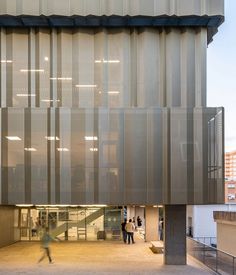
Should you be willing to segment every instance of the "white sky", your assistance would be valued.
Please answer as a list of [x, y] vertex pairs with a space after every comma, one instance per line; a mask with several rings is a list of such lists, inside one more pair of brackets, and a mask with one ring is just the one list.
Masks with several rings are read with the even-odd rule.
[[220, 27], [217, 34], [213, 37], [215, 38], [208, 48], [207, 79], [208, 107], [218, 107], [223, 106], [225, 109], [225, 151], [231, 151], [236, 150], [236, 0], [225, 0], [225, 22]]

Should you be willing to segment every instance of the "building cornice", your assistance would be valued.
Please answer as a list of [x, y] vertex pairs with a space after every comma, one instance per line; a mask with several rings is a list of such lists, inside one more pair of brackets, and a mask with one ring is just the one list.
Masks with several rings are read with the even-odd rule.
[[224, 16], [220, 15], [208, 16], [207, 15], [201, 16], [196, 15], [186, 16], [169, 16], [165, 15], [157, 16], [144, 16], [140, 15], [136, 16], [130, 16], [128, 15], [124, 16], [114, 15], [108, 16], [104, 15], [100, 16], [90, 15], [86, 16], [74, 15], [70, 16], [54, 15], [47, 16], [43, 15], [38, 16], [28, 15], [20, 15], [16, 16], [10, 15], [0, 15], [0, 27], [33, 27], [60, 28], [95, 27], [103, 27], [110, 28], [123, 27], [211, 27], [218, 28], [224, 21]]
[[20, 15], [16, 16], [10, 15], [0, 15], [0, 27], [11, 28], [33, 28], [37, 27], [42, 28], [125, 28], [138, 27], [161, 28], [161, 27], [194, 28], [204, 27], [208, 29], [208, 43], [210, 43], [219, 26], [224, 22], [224, 16], [220, 15], [206, 16], [208, 15], [200, 16], [196, 15], [186, 16], [170, 16], [166, 15], [156, 16], [130, 16], [128, 15], [124, 16], [114, 15], [108, 16], [104, 15], [100, 16], [90, 15], [86, 16], [76, 15], [71, 16], [53, 15], [48, 16], [42, 15], [38, 16], [28, 15]]

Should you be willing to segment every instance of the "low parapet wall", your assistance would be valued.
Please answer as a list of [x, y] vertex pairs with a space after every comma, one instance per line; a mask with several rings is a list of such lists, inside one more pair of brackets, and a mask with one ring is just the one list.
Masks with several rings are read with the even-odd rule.
[[213, 214], [215, 222], [217, 220], [229, 221], [234, 222], [236, 221], [236, 212], [224, 211], [214, 211]]

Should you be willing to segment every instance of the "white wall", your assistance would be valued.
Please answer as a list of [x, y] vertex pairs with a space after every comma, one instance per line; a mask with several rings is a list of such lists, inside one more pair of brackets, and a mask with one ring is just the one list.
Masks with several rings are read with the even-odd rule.
[[203, 205], [187, 206], [187, 213], [186, 217], [187, 221], [187, 229], [188, 227], [188, 217], [192, 217], [193, 232], [193, 237], [216, 237], [216, 222], [214, 222], [213, 215], [213, 211], [236, 211], [236, 204], [226, 204], [224, 205]]

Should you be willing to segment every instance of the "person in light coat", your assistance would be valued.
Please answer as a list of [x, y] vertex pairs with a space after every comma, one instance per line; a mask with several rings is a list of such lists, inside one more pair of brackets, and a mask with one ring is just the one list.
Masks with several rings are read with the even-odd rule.
[[125, 227], [128, 237], [128, 244], [130, 244], [130, 240], [132, 240], [133, 245], [135, 243], [134, 240], [134, 235], [135, 227], [132, 221], [132, 219], [129, 219], [129, 221], [126, 225]]

